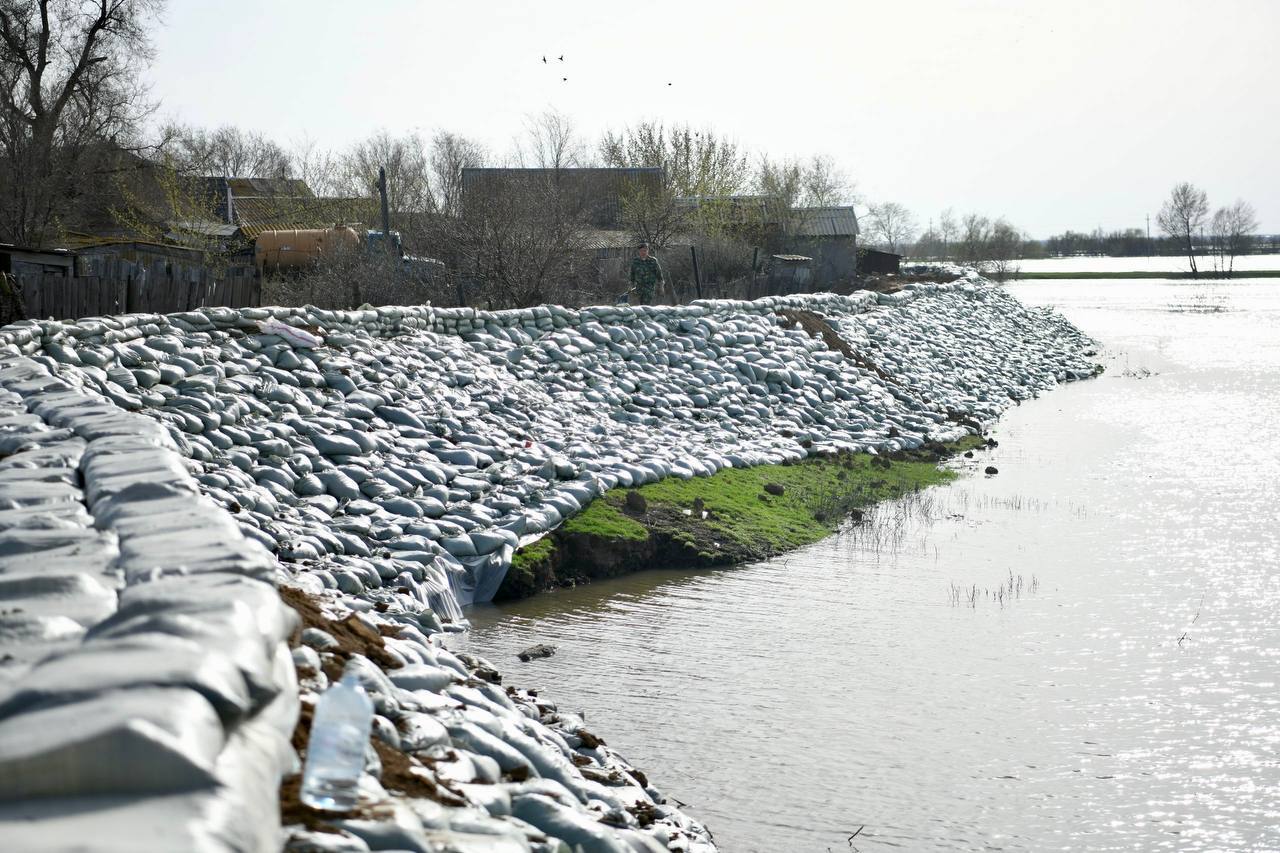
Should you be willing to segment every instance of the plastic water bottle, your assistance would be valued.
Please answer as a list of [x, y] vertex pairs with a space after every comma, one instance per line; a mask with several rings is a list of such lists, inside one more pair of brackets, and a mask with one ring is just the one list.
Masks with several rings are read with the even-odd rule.
[[355, 673], [348, 669], [338, 683], [325, 692], [317, 703], [311, 729], [301, 789], [301, 802], [315, 809], [331, 811], [349, 811], [357, 805], [358, 782], [362, 772], [374, 712], [373, 703], [359, 683]]

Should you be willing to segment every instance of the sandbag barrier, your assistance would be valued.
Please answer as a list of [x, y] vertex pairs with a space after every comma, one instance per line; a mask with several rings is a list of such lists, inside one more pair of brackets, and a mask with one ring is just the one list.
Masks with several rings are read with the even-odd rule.
[[[29, 389], [29, 411], [46, 396], [75, 391], [105, 411], [126, 412], [159, 456], [151, 480], [193, 483], [220, 507], [201, 523], [217, 533], [191, 535], [188, 557], [195, 560], [236, 532], [275, 555], [249, 574], [274, 568], [281, 582], [327, 603], [333, 618], [355, 619], [386, 642], [385, 659], [364, 669], [366, 688], [381, 696], [382, 735], [407, 749], [439, 747], [440, 726], [460, 765], [449, 772], [493, 785], [492, 772], [528, 767], [529, 782], [463, 788], [463, 812], [398, 805], [394, 820], [414, 845], [431, 834], [463, 849], [473, 833], [501, 836], [506, 849], [551, 849], [538, 836], [582, 840], [589, 849], [715, 849], [704, 830], [635, 778], [618, 756], [582, 743], [570, 718], [529, 697], [472, 685], [487, 662], [459, 660], [440, 647], [441, 632], [462, 628], [461, 606], [493, 595], [517, 546], [552, 529], [608, 489], [843, 450], [889, 452], [957, 438], [1019, 401], [1093, 372], [1088, 339], [1055, 313], [1032, 310], [969, 271], [949, 285], [913, 285], [896, 294], [808, 295], [663, 307], [536, 308], [498, 312], [411, 306], [336, 312], [311, 308], [209, 309], [165, 316], [133, 315], [68, 322], [28, 321], [0, 329], [0, 350], [55, 375], [61, 384]], [[301, 688], [306, 704], [323, 688], [337, 653], [313, 632], [292, 655], [308, 674]], [[778, 317], [781, 310], [819, 314], [853, 349], [849, 357]], [[386, 821], [344, 823], [352, 850], [387, 839]], [[606, 793], [579, 779], [578, 762], [623, 789]], [[262, 333], [259, 324], [273, 319], [307, 331], [284, 337]], [[624, 789], [632, 806], [643, 802], [648, 825], [615, 802]], [[146, 572], [124, 572], [121, 581], [147, 585]], [[248, 762], [255, 780], [277, 767]], [[315, 348], [296, 343], [312, 334], [324, 340]], [[225, 849], [256, 849], [239, 837]]]
[[274, 585], [274, 559], [259, 544], [244, 537], [224, 509], [202, 495], [160, 423], [73, 388], [30, 357], [8, 357], [0, 360], [0, 678], [0, 846], [7, 850], [249, 851], [279, 849], [278, 780], [295, 759], [287, 741], [298, 711], [297, 685], [286, 641], [297, 617], [281, 603]]
[[[204, 492], [232, 511], [243, 532], [301, 573], [301, 582], [350, 594], [390, 585], [410, 591], [420, 606], [446, 624], [460, 621], [460, 606], [492, 597], [517, 546], [552, 529], [604, 491], [673, 476], [706, 475], [727, 466], [776, 463], [834, 450], [891, 451], [961, 436], [968, 424], [994, 419], [1008, 404], [1093, 370], [1082, 353], [1088, 342], [1058, 316], [1031, 311], [971, 272], [952, 285], [912, 285], [897, 294], [803, 295], [676, 306], [607, 306], [574, 310], [551, 306], [497, 312], [412, 306], [337, 312], [311, 308], [207, 309], [198, 312], [14, 324], [0, 334], [0, 345], [43, 359], [70, 382], [159, 420], [192, 466]], [[820, 312], [869, 357], [909, 368], [894, 382], [778, 321], [781, 309]], [[312, 350], [257, 330], [267, 319], [319, 330], [325, 344]]]

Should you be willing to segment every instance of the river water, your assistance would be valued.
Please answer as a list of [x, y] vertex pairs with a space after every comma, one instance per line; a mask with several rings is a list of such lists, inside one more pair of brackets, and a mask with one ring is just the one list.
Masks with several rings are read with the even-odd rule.
[[[472, 608], [473, 631], [458, 643], [499, 663], [511, 683], [543, 687], [546, 698], [587, 714], [588, 725], [710, 826], [725, 853], [833, 850], [1209, 851], [1280, 850], [1280, 281], [1261, 280], [1211, 284], [1141, 281], [1027, 282], [1011, 288], [1028, 303], [1054, 305], [1104, 344], [1105, 376], [1066, 387], [1010, 411], [993, 432], [1001, 444], [968, 465], [959, 481], [877, 509], [871, 522], [781, 559], [718, 572], [654, 571], [537, 597], [511, 606]], [[560, 647], [553, 658], [519, 665], [514, 652], [539, 641]]]

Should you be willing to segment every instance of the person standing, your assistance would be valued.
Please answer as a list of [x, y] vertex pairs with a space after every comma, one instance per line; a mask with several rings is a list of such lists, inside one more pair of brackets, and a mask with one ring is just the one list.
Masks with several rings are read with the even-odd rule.
[[631, 290], [635, 292], [639, 304], [654, 304], [658, 295], [665, 295], [666, 283], [662, 268], [657, 258], [650, 254], [648, 243], [641, 243], [638, 247], [637, 255], [632, 261], [630, 273]]

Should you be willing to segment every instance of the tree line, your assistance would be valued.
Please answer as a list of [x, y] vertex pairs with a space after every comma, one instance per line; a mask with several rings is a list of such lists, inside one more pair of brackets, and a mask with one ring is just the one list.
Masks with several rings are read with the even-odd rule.
[[1015, 271], [1017, 259], [1090, 255], [1129, 257], [1156, 255], [1181, 255], [1187, 258], [1191, 275], [1232, 276], [1236, 257], [1267, 249], [1257, 233], [1259, 224], [1254, 206], [1241, 199], [1212, 211], [1205, 191], [1185, 181], [1176, 185], [1156, 216], [1157, 236], [1139, 228], [1086, 232], [1069, 231], [1041, 240], [1033, 239], [1003, 218], [991, 219], [976, 212], [957, 216], [952, 209], [945, 210], [921, 232], [917, 217], [903, 205], [892, 202], [869, 205], [866, 218], [869, 241], [886, 250], [924, 260], [948, 260], [976, 265], [1000, 277]]
[[[506, 151], [443, 128], [429, 135], [379, 131], [338, 151], [305, 140], [286, 143], [235, 126], [155, 125], [156, 103], [150, 99], [140, 73], [154, 55], [151, 34], [164, 0], [0, 0], [0, 241], [36, 247], [56, 245], [70, 232], [111, 224], [159, 241], [183, 224], [217, 219], [201, 175], [299, 179], [324, 199], [360, 201], [365, 212], [376, 197], [379, 169], [386, 169], [389, 205], [410, 252], [439, 258], [459, 276], [485, 285], [489, 299], [501, 305], [609, 296], [590, 258], [601, 253], [603, 224], [662, 247], [697, 244], [702, 277], [723, 282], [755, 271], [757, 253], [786, 249], [785, 236], [801, 207], [859, 204], [863, 243], [916, 258], [957, 260], [1005, 275], [1019, 257], [1098, 250], [1136, 253], [1141, 234], [1135, 229], [1087, 238], [1070, 232], [1037, 242], [1003, 217], [946, 210], [922, 227], [914, 213], [895, 201], [863, 204], [851, 179], [830, 156], [778, 157], [754, 151], [715, 130], [645, 121], [590, 137], [555, 110], [529, 116]], [[1245, 201], [1211, 212], [1203, 192], [1188, 184], [1177, 187], [1159, 217], [1163, 248], [1187, 254], [1194, 271], [1205, 256], [1215, 271], [1231, 272], [1234, 257], [1249, 250], [1257, 216]], [[616, 189], [619, 209], [606, 224], [589, 187], [555, 178], [562, 170], [593, 166], [662, 169], [663, 182], [636, 180]], [[549, 177], [490, 193], [464, 192], [466, 169], [503, 166], [542, 170]], [[310, 293], [331, 294], [335, 303], [364, 298], [423, 299], [422, 293], [358, 294], [314, 285]], [[689, 278], [687, 253], [667, 259], [673, 279]], [[208, 252], [226, 251], [215, 235], [207, 235]]]
[[301, 179], [319, 198], [373, 201], [384, 168], [390, 208], [408, 251], [438, 258], [472, 280], [484, 281], [499, 304], [528, 304], [593, 286], [588, 257], [601, 240], [589, 192], [555, 178], [468, 199], [463, 186], [464, 170], [485, 167], [521, 167], [555, 172], [592, 166], [661, 168], [666, 179], [657, 186], [641, 181], [621, 188], [619, 214], [609, 223], [661, 248], [677, 240], [699, 244], [704, 276], [728, 278], [751, 270], [753, 253], [783, 232], [795, 206], [849, 204], [857, 198], [853, 182], [829, 156], [777, 157], [755, 151], [714, 130], [645, 121], [590, 137], [555, 110], [529, 116], [507, 150], [493, 150], [478, 140], [444, 129], [431, 134], [379, 132], [335, 151], [306, 140], [283, 143], [250, 129], [169, 123], [156, 126], [157, 103], [150, 99], [140, 73], [154, 55], [152, 33], [164, 0], [0, 0], [0, 240], [33, 247], [56, 246], [70, 233], [113, 226], [158, 241], [177, 232], [210, 254], [226, 248], [201, 224], [218, 221], [206, 176]]

